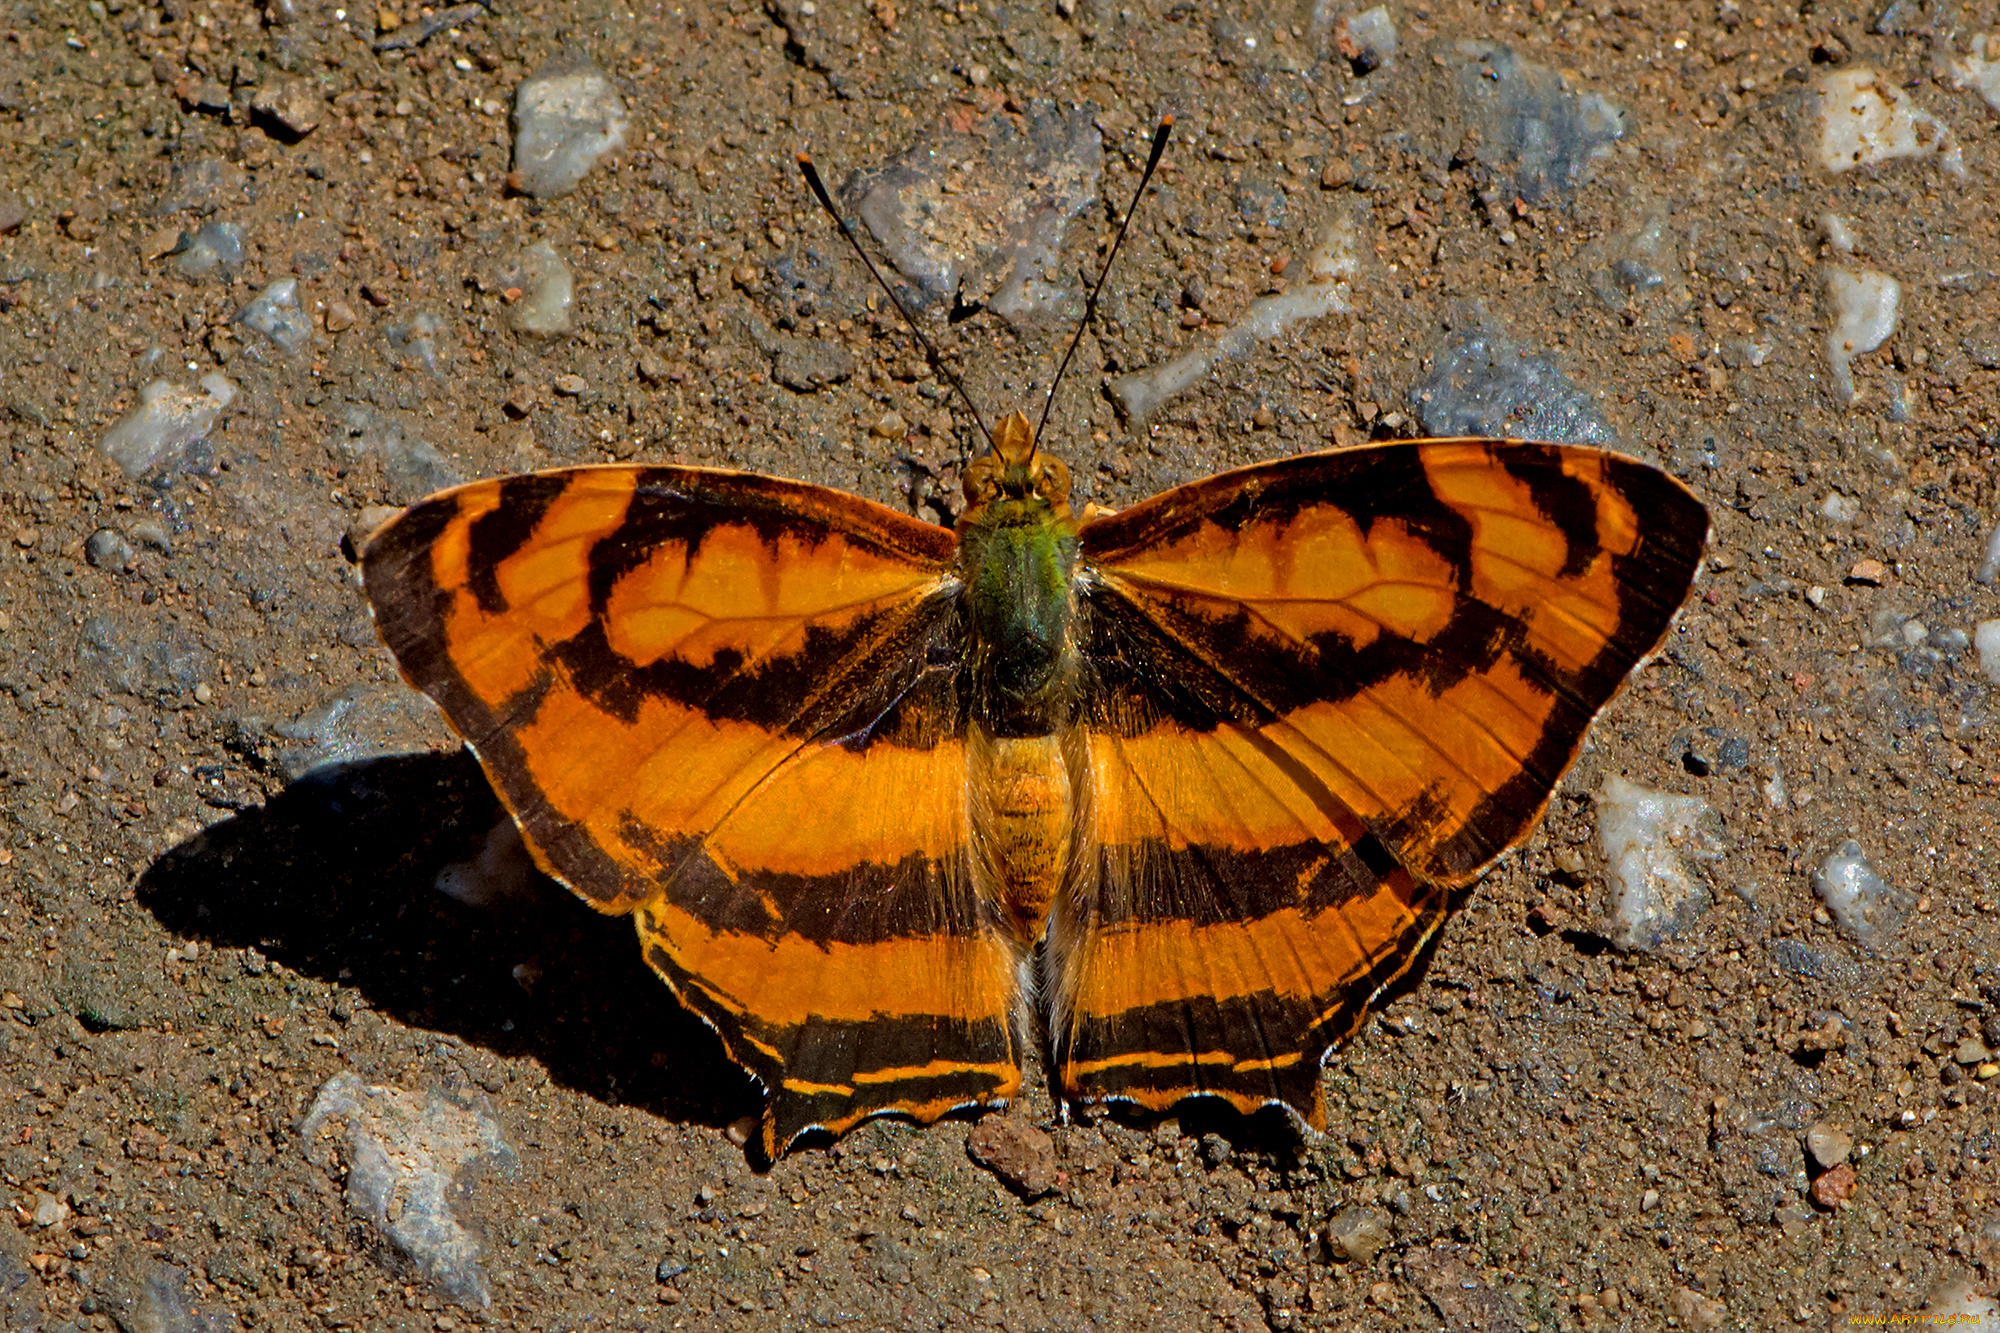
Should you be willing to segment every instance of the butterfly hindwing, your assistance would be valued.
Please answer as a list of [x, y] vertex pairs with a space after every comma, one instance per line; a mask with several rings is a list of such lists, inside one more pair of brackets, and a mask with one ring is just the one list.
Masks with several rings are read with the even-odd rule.
[[1008, 1096], [1018, 1081], [1008, 1020], [1011, 958], [984, 931], [966, 869], [964, 718], [957, 657], [962, 653], [953, 534], [835, 491], [746, 474], [691, 467], [579, 468], [475, 483], [422, 502], [373, 537], [363, 555], [367, 586], [383, 635], [411, 682], [436, 699], [479, 757], [542, 867], [604, 911], [634, 913], [648, 961], [768, 1087], [764, 1149], [773, 1157], [814, 1124], [839, 1130], [886, 1109], [931, 1119], [952, 1106]]
[[1181, 487], [1081, 529], [1085, 725], [1092, 753], [1094, 888], [1061, 931], [1066, 1020], [1057, 1037], [1066, 1096], [1124, 1098], [1157, 1108], [1205, 1091], [1247, 1110], [1277, 1100], [1318, 1123], [1317, 1070], [1325, 1051], [1357, 1023], [1374, 992], [1405, 970], [1444, 914], [1448, 889], [1465, 884], [1531, 829], [1596, 713], [1665, 633], [1699, 562], [1708, 526], [1700, 502], [1660, 471], [1591, 449], [1497, 441], [1420, 441], [1278, 460]]

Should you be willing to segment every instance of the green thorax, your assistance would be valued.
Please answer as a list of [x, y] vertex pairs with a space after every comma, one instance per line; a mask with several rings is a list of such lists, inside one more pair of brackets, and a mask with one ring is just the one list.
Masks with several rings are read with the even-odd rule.
[[1073, 703], [1077, 655], [1073, 640], [1072, 580], [1077, 559], [1077, 526], [1068, 508], [1069, 476], [1062, 462], [1037, 452], [1026, 417], [1016, 414], [999, 423], [993, 451], [970, 464], [963, 480], [969, 505], [959, 519], [974, 719], [995, 736], [1042, 736], [1068, 727]]

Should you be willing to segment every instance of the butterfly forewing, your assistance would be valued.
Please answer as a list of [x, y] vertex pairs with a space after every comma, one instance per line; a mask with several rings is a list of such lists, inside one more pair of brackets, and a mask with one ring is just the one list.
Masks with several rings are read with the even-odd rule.
[[1093, 764], [1094, 888], [1059, 925], [1066, 1021], [1058, 1035], [1065, 1093], [1164, 1107], [1191, 1093], [1219, 1094], [1244, 1109], [1279, 1100], [1318, 1124], [1317, 1067], [1327, 1047], [1355, 1026], [1374, 992], [1403, 971], [1444, 914], [1447, 888], [1466, 883], [1531, 829], [1597, 711], [1665, 633], [1698, 565], [1708, 526], [1704, 509], [1683, 487], [1654, 468], [1587, 448], [1474, 440], [1401, 443], [1281, 460], [1180, 487], [1081, 530], [1085, 718]]
[[603, 910], [634, 913], [648, 961], [769, 1089], [763, 1138], [772, 1156], [813, 1124], [838, 1130], [888, 1108], [931, 1119], [950, 1107], [1009, 1095], [1018, 1079], [1009, 1030], [1010, 959], [983, 928], [965, 869], [964, 722], [957, 663], [961, 652], [953, 534], [835, 491], [746, 474], [687, 468], [604, 466], [478, 482], [423, 502], [377, 534], [363, 553], [367, 586], [383, 635], [409, 680], [441, 704], [518, 820], [539, 864]]

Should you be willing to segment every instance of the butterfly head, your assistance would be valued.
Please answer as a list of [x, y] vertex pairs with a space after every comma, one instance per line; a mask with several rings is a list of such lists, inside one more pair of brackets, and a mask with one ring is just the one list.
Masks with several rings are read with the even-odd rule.
[[1021, 508], [1067, 518], [1071, 478], [1064, 462], [1040, 451], [1035, 442], [1034, 429], [1025, 415], [1017, 411], [999, 422], [992, 435], [993, 450], [975, 459], [964, 469], [963, 490], [970, 507], [985, 513], [996, 507]]

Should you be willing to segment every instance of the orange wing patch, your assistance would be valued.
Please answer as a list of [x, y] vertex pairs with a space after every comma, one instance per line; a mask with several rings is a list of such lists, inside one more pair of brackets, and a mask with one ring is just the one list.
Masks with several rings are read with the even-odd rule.
[[1165, 1108], [1187, 1095], [1214, 1094], [1245, 1110], [1278, 1101], [1319, 1125], [1317, 1066], [1441, 924], [1451, 889], [1469, 882], [1530, 831], [1596, 713], [1664, 634], [1694, 575], [1707, 533], [1705, 510], [1681, 485], [1652, 468], [1587, 448], [1463, 440], [1395, 444], [1280, 460], [1185, 486], [1083, 527], [1086, 684], [1097, 858], [1081, 908], [1059, 922], [1063, 1023], [1058, 1035], [1065, 1095]]
[[1011, 957], [986, 931], [965, 872], [964, 719], [955, 688], [959, 633], [952, 534], [834, 491], [749, 475], [699, 469], [604, 467], [480, 482], [423, 502], [374, 537], [363, 560], [381, 631], [411, 682], [435, 698], [475, 751], [543, 868], [604, 911], [633, 912], [649, 962], [769, 1088], [763, 1145], [774, 1156], [815, 1124], [839, 1131], [886, 1109], [932, 1118], [953, 1106], [1008, 1097], [1018, 1082], [1008, 1017]]

